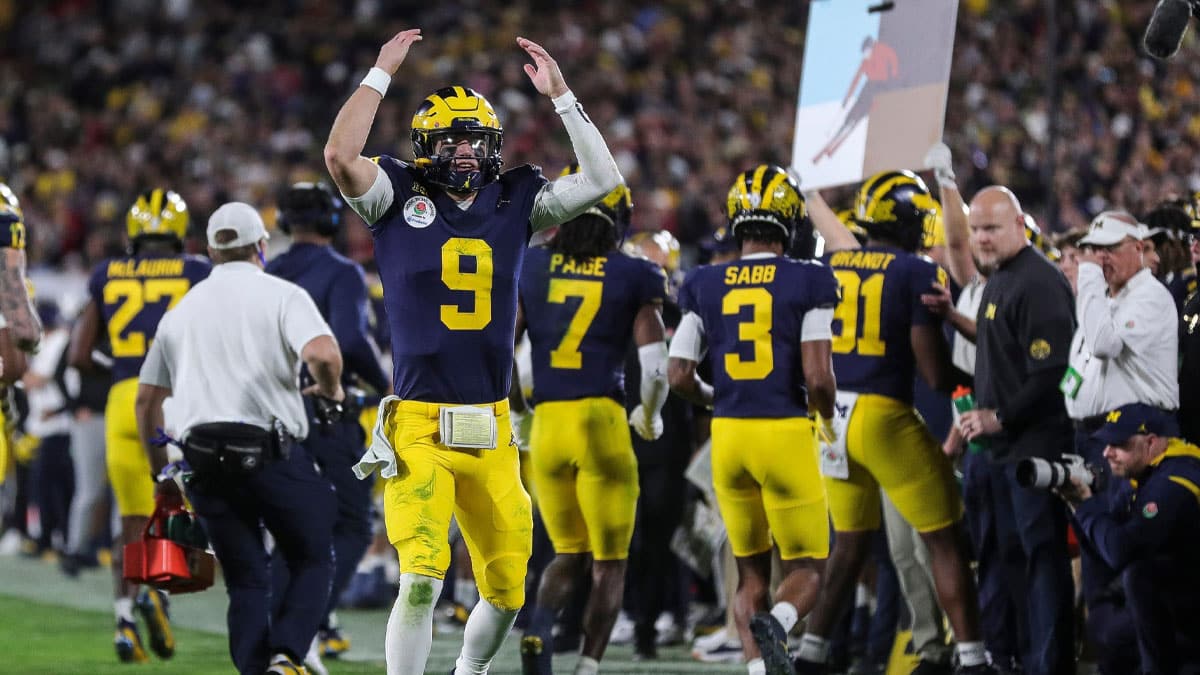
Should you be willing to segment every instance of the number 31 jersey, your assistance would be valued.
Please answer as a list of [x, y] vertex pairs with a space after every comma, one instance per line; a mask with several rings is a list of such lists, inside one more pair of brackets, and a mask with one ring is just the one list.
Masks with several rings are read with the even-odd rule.
[[789, 418], [807, 416], [807, 406], [801, 351], [803, 319], [810, 310], [833, 307], [837, 301], [837, 285], [829, 267], [821, 263], [775, 256], [747, 258], [724, 264], [700, 267], [691, 272], [680, 291], [680, 307], [685, 312], [694, 312], [701, 319], [712, 364], [715, 417], [752, 418]]
[[89, 281], [89, 295], [100, 311], [112, 349], [114, 382], [137, 377], [161, 319], [195, 284], [206, 278], [211, 270], [211, 263], [203, 257], [189, 255], [167, 256], [135, 256], [112, 259], [97, 265]]
[[872, 246], [861, 249], [834, 252], [825, 256], [841, 286], [842, 298], [834, 314], [832, 347], [834, 369], [839, 390], [884, 395], [906, 403], [912, 403], [915, 360], [912, 349], [910, 330], [913, 325], [926, 325], [940, 320], [921, 303], [920, 295], [931, 292], [932, 283], [947, 284], [947, 274], [932, 260], [889, 246]]

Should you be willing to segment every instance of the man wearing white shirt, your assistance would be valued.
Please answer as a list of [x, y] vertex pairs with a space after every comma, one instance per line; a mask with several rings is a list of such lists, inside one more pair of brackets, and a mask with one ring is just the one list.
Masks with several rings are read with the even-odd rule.
[[[1178, 343], [1178, 315], [1172, 295], [1143, 264], [1143, 242], [1151, 236], [1148, 228], [1126, 212], [1108, 211], [1096, 216], [1080, 245], [1076, 307], [1078, 327], [1072, 341], [1068, 370], [1061, 384], [1067, 410], [1076, 427], [1076, 452], [1107, 472], [1102, 446], [1090, 437], [1104, 422], [1104, 413], [1132, 403], [1148, 404], [1170, 412], [1179, 407], [1179, 391], [1177, 375]], [[1093, 640], [1101, 647], [1100, 662], [1102, 672], [1125, 672], [1130, 664], [1123, 660], [1129, 645], [1112, 637], [1131, 629], [1114, 609], [1121, 606], [1111, 582], [1118, 577], [1086, 546], [1082, 549], [1084, 597], [1089, 609], [1088, 632], [1093, 636], [1106, 635], [1105, 640]], [[1114, 478], [1101, 498], [1116, 499], [1129, 485]]]

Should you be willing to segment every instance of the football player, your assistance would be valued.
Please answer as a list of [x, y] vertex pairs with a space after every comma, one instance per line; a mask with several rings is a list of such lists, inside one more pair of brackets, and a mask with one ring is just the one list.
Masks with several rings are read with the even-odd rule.
[[935, 283], [947, 285], [946, 273], [932, 261], [916, 255], [935, 212], [934, 200], [921, 178], [908, 171], [891, 171], [874, 175], [862, 185], [857, 198], [855, 220], [868, 234], [867, 246], [859, 247], [835, 220], [819, 219], [815, 221], [827, 241], [838, 243], [825, 256], [839, 281], [841, 297], [834, 315], [833, 360], [839, 384], [835, 441], [821, 446], [821, 467], [836, 535], [822, 588], [801, 642], [797, 664], [802, 672], [819, 672], [828, 655], [828, 637], [835, 619], [848, 601], [870, 546], [870, 534], [881, 525], [881, 486], [901, 514], [919, 533], [929, 549], [939, 599], [954, 631], [961, 673], [991, 672], [980, 633], [976, 591], [967, 563], [960, 523], [963, 509], [949, 462], [913, 407], [914, 370], [937, 391], [949, 390], [953, 372], [940, 322], [923, 304], [920, 297]]
[[174, 191], [158, 188], [143, 192], [127, 212], [126, 225], [129, 249], [127, 256], [101, 262], [92, 273], [88, 285], [90, 298], [81, 314], [70, 347], [70, 365], [83, 370], [93, 369], [92, 350], [107, 336], [112, 352], [112, 384], [105, 411], [106, 467], [121, 519], [121, 530], [112, 558], [117, 626], [114, 642], [119, 659], [126, 662], [148, 661], [133, 614], [134, 605], [147, 623], [151, 648], [160, 658], [171, 658], [175, 648], [167, 614], [167, 595], [159, 590], [143, 589], [123, 579], [122, 560], [123, 545], [137, 540], [154, 508], [154, 483], [148, 458], [139, 438], [135, 407], [139, 372], [162, 316], [194, 285], [208, 276], [211, 266], [206, 258], [182, 254], [190, 214], [182, 197]]
[[[631, 339], [637, 344], [641, 371], [641, 402], [628, 419], [639, 436], [651, 441], [663, 434], [661, 408], [667, 396], [666, 367], [667, 350], [661, 313], [667, 282], [661, 269], [647, 260], [630, 257], [616, 250], [629, 223], [632, 204], [629, 190], [621, 185], [588, 211], [560, 227], [547, 247], [530, 249], [520, 276], [517, 338], [528, 328], [532, 348], [533, 396], [538, 408], [532, 423], [530, 448], [538, 505], [556, 556], [542, 575], [529, 629], [520, 644], [525, 675], [551, 674], [552, 634], [557, 615], [574, 596], [575, 586], [591, 567], [592, 585], [583, 621], [584, 639], [576, 673], [596, 673], [622, 602], [627, 558], [635, 520], [638, 492], [637, 462], [625, 422], [624, 393], [625, 356]], [[562, 175], [578, 173], [578, 165], [572, 165]]]
[[534, 61], [523, 68], [537, 90], [551, 99], [571, 139], [581, 171], [549, 182], [535, 166], [523, 165], [501, 173], [503, 130], [491, 104], [476, 91], [460, 86], [442, 88], [426, 98], [412, 118], [412, 163], [386, 156], [369, 159], [361, 155], [384, 92], [414, 42], [422, 39], [419, 28], [400, 32], [382, 47], [375, 65], [338, 114], [325, 149], [325, 160], [338, 188], [372, 232], [392, 342], [394, 395], [382, 401], [372, 446], [356, 470], [363, 476], [378, 467], [384, 479], [384, 517], [389, 538], [398, 551], [402, 573], [396, 602], [388, 622], [385, 653], [389, 675], [423, 672], [431, 646], [433, 612], [449, 561], [448, 527], [453, 514], [468, 546], [480, 597], [467, 622], [457, 673], [485, 673], [524, 602], [524, 579], [533, 538], [530, 499], [519, 479], [518, 449], [512, 439], [508, 398], [513, 359], [518, 276], [532, 232], [569, 221], [621, 184], [621, 176], [603, 139], [566, 85], [557, 64], [542, 47], [521, 37], [516, 42]]
[[0, 183], [0, 231], [0, 247], [3, 251], [0, 255], [0, 358], [3, 364], [0, 380], [7, 385], [21, 378], [26, 366], [24, 354], [35, 350], [41, 338], [42, 329], [36, 312], [33, 307], [25, 274], [26, 260], [25, 252], [26, 238], [26, 229], [20, 204], [15, 194], [6, 184]]
[[25, 249], [26, 229], [19, 201], [7, 184], [0, 183], [0, 227], [7, 227], [7, 233], [0, 231], [0, 248], [4, 249], [0, 256], [0, 402], [0, 484], [4, 483], [13, 460], [8, 427], [8, 386], [21, 379], [27, 368], [26, 352], [34, 350], [41, 338], [41, 327], [31, 301], [25, 273]]
[[[836, 387], [831, 362], [831, 322], [838, 288], [828, 265], [783, 257], [806, 211], [795, 180], [781, 167], [763, 164], [738, 176], [726, 197], [730, 231], [740, 246], [741, 256], [737, 261], [697, 268], [689, 275], [680, 291], [680, 305], [685, 314], [670, 345], [669, 375], [672, 389], [690, 400], [712, 408], [712, 468], [715, 493], [738, 569], [736, 619], [749, 673], [792, 673], [786, 635], [801, 617], [808, 613], [816, 599], [829, 543], [825, 497], [817, 465], [818, 426], [829, 433]], [[778, 546], [785, 576], [768, 611], [768, 594], [772, 545]], [[713, 384], [701, 381], [695, 371], [706, 347], [711, 354]], [[812, 417], [815, 412], [824, 421], [819, 426]]]

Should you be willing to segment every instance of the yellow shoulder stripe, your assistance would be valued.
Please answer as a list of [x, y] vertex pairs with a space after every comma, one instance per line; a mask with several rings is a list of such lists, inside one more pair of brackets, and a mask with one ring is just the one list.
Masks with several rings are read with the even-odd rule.
[[1196, 498], [1199, 503], [1200, 501], [1200, 486], [1185, 478], [1178, 476], [1170, 476], [1169, 480], [1183, 487], [1191, 492]]

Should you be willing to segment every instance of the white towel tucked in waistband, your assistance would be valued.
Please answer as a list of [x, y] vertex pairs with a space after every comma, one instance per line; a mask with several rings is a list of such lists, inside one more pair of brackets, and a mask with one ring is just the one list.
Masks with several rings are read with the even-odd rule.
[[374, 471], [378, 470], [381, 477], [388, 478], [396, 476], [398, 471], [395, 450], [387, 436], [385, 430], [388, 406], [391, 402], [401, 400], [397, 396], [391, 395], [382, 399], [379, 404], [377, 418], [372, 434], [370, 445], [357, 464], [352, 467], [354, 473], [360, 481], [371, 475]]

